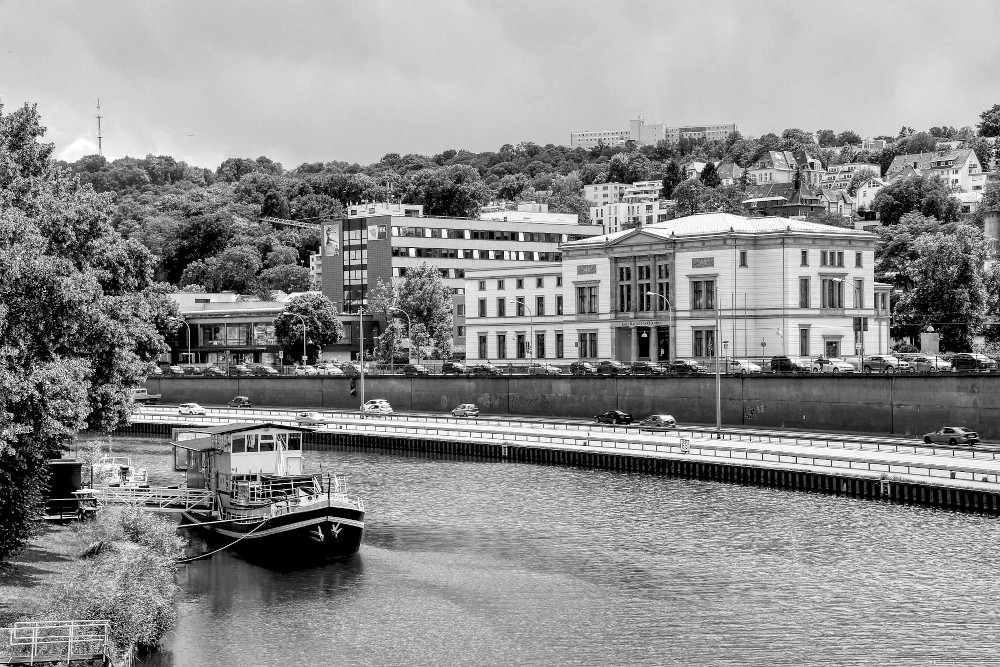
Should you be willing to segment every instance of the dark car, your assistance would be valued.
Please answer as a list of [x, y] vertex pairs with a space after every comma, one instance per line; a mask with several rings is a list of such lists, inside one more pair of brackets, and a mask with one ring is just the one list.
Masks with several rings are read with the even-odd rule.
[[205, 370], [201, 367], [190, 365], [185, 365], [181, 367], [183, 371], [185, 376], [203, 375]]
[[594, 375], [597, 373], [596, 368], [588, 362], [578, 361], [572, 363], [570, 366], [570, 373], [575, 376]]
[[425, 376], [430, 374], [427, 368], [421, 365], [415, 364], [407, 364], [403, 370], [403, 374], [407, 376]]
[[228, 406], [232, 408], [249, 408], [253, 406], [250, 400], [247, 396], [236, 396], [228, 402]]
[[466, 366], [460, 362], [450, 361], [445, 361], [442, 365], [442, 375], [462, 375], [466, 374], [468, 370]]
[[627, 370], [621, 362], [610, 360], [603, 360], [598, 363], [597, 368], [598, 375], [618, 375], [627, 374]]
[[220, 368], [216, 366], [209, 366], [204, 369], [204, 375], [207, 376], [214, 377], [225, 376], [226, 372]]
[[678, 375], [694, 375], [707, 373], [707, 369], [696, 362], [692, 360], [680, 359], [675, 359], [668, 364], [668, 368], [670, 373]]
[[944, 427], [934, 432], [923, 435], [923, 443], [940, 443], [953, 445], [964, 444], [973, 445], [979, 443], [978, 433], [967, 428], [951, 426], [953, 427]]
[[631, 414], [618, 410], [611, 410], [595, 416], [595, 421], [598, 423], [621, 424], [632, 424], [633, 418]]
[[800, 373], [805, 374], [811, 372], [811, 361], [803, 358], [778, 355], [771, 358], [770, 365], [772, 373]]
[[642, 361], [637, 361], [632, 364], [630, 370], [632, 375], [661, 375], [668, 372], [663, 366], [654, 363]]
[[951, 360], [952, 366], [955, 371], [973, 372], [981, 372], [996, 371], [998, 367], [997, 362], [989, 357], [981, 354], [971, 353], [957, 353], [953, 355]]
[[253, 375], [253, 371], [250, 367], [243, 365], [237, 365], [229, 367], [229, 376], [249, 376]]
[[278, 370], [270, 366], [259, 364], [251, 367], [251, 371], [253, 375], [257, 376], [278, 375]]
[[482, 363], [471, 366], [468, 369], [469, 374], [475, 376], [499, 376], [503, 374], [501, 369], [489, 363]]

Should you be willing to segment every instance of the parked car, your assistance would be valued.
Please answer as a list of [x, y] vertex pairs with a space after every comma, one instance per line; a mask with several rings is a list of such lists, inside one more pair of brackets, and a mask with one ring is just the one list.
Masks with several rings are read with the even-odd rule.
[[528, 375], [560, 375], [562, 372], [560, 368], [546, 363], [533, 363], [528, 368]]
[[972, 372], [981, 372], [996, 371], [998, 366], [996, 361], [985, 355], [974, 353], [957, 353], [952, 356], [951, 361], [952, 366], [955, 371]]
[[315, 411], [296, 412], [295, 421], [298, 425], [315, 425], [327, 423], [327, 420], [323, 414]]
[[159, 365], [154, 365], [150, 367], [147, 376], [163, 376], [163, 370]]
[[220, 368], [216, 366], [209, 366], [204, 369], [204, 375], [208, 377], [216, 377], [225, 376], [226, 372]]
[[469, 374], [475, 376], [499, 376], [503, 374], [501, 369], [487, 362], [471, 366], [468, 370]]
[[417, 376], [424, 376], [429, 375], [429, 370], [425, 366], [416, 364], [407, 364], [403, 370], [403, 374], [410, 377]]
[[570, 373], [575, 376], [596, 375], [597, 371], [595, 367], [588, 362], [580, 361], [571, 363], [570, 368]]
[[251, 373], [256, 376], [261, 376], [278, 375], [278, 371], [274, 367], [266, 365], [260, 364], [256, 364], [250, 367]]
[[252, 407], [251, 400], [246, 396], [236, 396], [228, 402], [228, 406], [232, 408], [248, 408]]
[[249, 376], [254, 375], [250, 367], [241, 364], [236, 365], [229, 367], [229, 376]]
[[178, 413], [182, 415], [206, 415], [207, 413], [205, 408], [196, 403], [183, 403], [179, 405]]
[[314, 376], [319, 375], [319, 371], [316, 367], [309, 365], [301, 365], [295, 367], [293, 371], [293, 375], [298, 376]]
[[451, 411], [452, 416], [459, 417], [477, 417], [480, 412], [478, 406], [475, 404], [461, 404]]
[[185, 365], [181, 367], [183, 371], [184, 375], [191, 376], [195, 375], [199, 376], [204, 374], [204, 369], [200, 367], [191, 365]]
[[644, 361], [633, 362], [630, 368], [630, 373], [634, 375], [661, 375], [670, 372], [664, 367], [655, 363]]
[[846, 373], [851, 373], [855, 372], [855, 368], [851, 364], [840, 358], [829, 358], [819, 357], [812, 362], [812, 372], [821, 373], [839, 374]]
[[361, 410], [362, 414], [390, 414], [394, 411], [388, 401], [384, 399], [371, 399], [361, 406]]
[[923, 373], [950, 372], [954, 370], [951, 362], [937, 355], [933, 355], [911, 354], [905, 358], [910, 364], [915, 372]]
[[445, 361], [442, 365], [442, 369], [441, 371], [443, 375], [463, 375], [467, 373], [468, 369], [464, 364], [456, 361]]
[[644, 419], [639, 422], [640, 429], [676, 428], [676, 420], [672, 415], [666, 414], [653, 414]]
[[621, 424], [631, 424], [633, 420], [632, 415], [623, 411], [617, 410], [611, 410], [595, 416], [595, 421], [598, 423]]
[[723, 372], [736, 375], [753, 374], [762, 372], [761, 366], [746, 359], [729, 359], [723, 361]]
[[627, 374], [627, 370], [621, 362], [613, 360], [602, 360], [597, 365], [597, 373], [600, 375], [608, 375], [610, 376]]
[[811, 370], [811, 364], [809, 360], [801, 357], [793, 357], [781, 355], [772, 356], [770, 364], [772, 373], [809, 373]]
[[882, 372], [886, 373], [907, 372], [913, 372], [913, 368], [909, 362], [905, 360], [897, 358], [891, 355], [873, 355], [864, 357], [863, 366], [863, 372]]
[[707, 373], [707, 369], [696, 361], [684, 359], [675, 359], [667, 364], [666, 367], [671, 374], [682, 375], [694, 375]]
[[924, 444], [939, 443], [952, 445], [965, 444], [974, 445], [979, 442], [978, 433], [967, 428], [952, 426], [950, 427], [944, 427], [932, 433], [925, 434], [923, 438]]
[[184, 376], [184, 370], [179, 366], [173, 365], [168, 367], [167, 374], [171, 375], [175, 375]]
[[338, 377], [344, 377], [345, 375], [344, 371], [338, 366], [332, 363], [326, 363], [324, 364], [319, 364], [315, 367], [319, 375], [322, 375]]

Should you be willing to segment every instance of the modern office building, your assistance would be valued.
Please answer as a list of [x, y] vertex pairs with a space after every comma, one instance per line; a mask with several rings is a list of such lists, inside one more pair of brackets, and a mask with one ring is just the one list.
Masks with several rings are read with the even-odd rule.
[[[467, 302], [476, 305], [467, 312], [467, 354], [469, 361], [518, 358], [567, 359], [665, 360], [677, 358], [712, 359], [719, 344], [721, 355], [752, 359], [780, 354], [829, 357], [852, 356], [864, 350], [866, 354], [889, 352], [889, 285], [874, 283], [874, 235], [866, 232], [781, 218], [753, 218], [712, 212], [561, 244], [562, 262], [518, 273], [503, 269], [478, 271], [465, 277]], [[546, 315], [530, 317], [520, 304], [540, 304]], [[854, 317], [867, 318], [865, 331], [854, 332]], [[521, 346], [531, 340], [535, 354]]]
[[729, 123], [727, 124], [699, 125], [694, 125], [674, 127], [667, 127], [665, 130], [665, 139], [671, 143], [679, 143], [680, 139], [710, 140], [725, 141], [730, 134], [736, 131], [736, 123]]
[[624, 145], [626, 141], [634, 141], [638, 146], [655, 145], [660, 141], [679, 143], [681, 139], [706, 140], [715, 140], [724, 141], [731, 133], [736, 131], [736, 123], [669, 127], [661, 123], [647, 125], [643, 116], [630, 120], [629, 130], [614, 130], [571, 132], [570, 148], [591, 148], [601, 145], [612, 147]]

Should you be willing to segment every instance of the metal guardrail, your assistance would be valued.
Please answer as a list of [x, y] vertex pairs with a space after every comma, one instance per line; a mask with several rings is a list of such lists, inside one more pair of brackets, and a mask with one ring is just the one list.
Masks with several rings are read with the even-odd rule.
[[143, 507], [151, 509], [183, 511], [198, 508], [212, 509], [213, 505], [213, 498], [211, 492], [206, 489], [198, 489], [155, 487], [96, 487], [94, 495], [99, 505], [129, 505]]
[[108, 620], [64, 620], [60, 621], [18, 622], [9, 628], [0, 629], [0, 661], [7, 664], [82, 660], [107, 659], [111, 657], [112, 650]]

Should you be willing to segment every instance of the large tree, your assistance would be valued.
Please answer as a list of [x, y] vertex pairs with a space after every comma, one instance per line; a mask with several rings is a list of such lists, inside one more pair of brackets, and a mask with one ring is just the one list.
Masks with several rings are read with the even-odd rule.
[[947, 222], [957, 220], [960, 212], [960, 204], [948, 191], [947, 187], [939, 178], [914, 175], [908, 178], [897, 181], [883, 188], [873, 200], [872, 208], [878, 215], [883, 225], [892, 225], [898, 222], [905, 213], [915, 212]]
[[0, 113], [0, 339], [0, 556], [5, 559], [29, 537], [47, 478], [47, 459], [58, 456], [83, 427], [108, 432], [127, 420], [132, 408], [130, 390], [143, 380], [152, 360], [165, 349], [158, 325], [165, 327], [174, 308], [153, 281], [153, 257], [139, 242], [123, 238], [113, 227], [114, 206], [110, 195], [102, 195], [50, 161], [52, 145], [40, 142], [45, 130], [35, 107], [26, 105], [11, 114]]
[[425, 169], [414, 173], [409, 179], [403, 199], [406, 203], [423, 204], [427, 215], [462, 217], [476, 217], [481, 206], [489, 202], [492, 193], [475, 168], [465, 165], [453, 165], [434, 169]]
[[991, 107], [980, 114], [981, 121], [977, 125], [979, 136], [988, 137], [995, 137], [1000, 136], [1000, 104], [996, 104]]
[[721, 185], [721, 180], [714, 162], [708, 161], [701, 172], [699, 178], [703, 185], [709, 188], [715, 188]]
[[398, 307], [409, 315], [413, 330], [410, 335], [416, 345], [432, 345], [440, 358], [450, 358], [453, 342], [453, 302], [450, 290], [445, 284], [440, 271], [437, 267], [424, 263], [420, 267], [408, 268], [404, 278], [396, 290], [398, 303]]
[[[275, 333], [279, 344], [286, 352], [286, 358], [297, 356], [307, 364], [311, 351], [314, 359], [323, 346], [335, 343], [343, 337], [344, 331], [337, 306], [322, 294], [303, 294], [287, 301], [284, 309], [275, 320]], [[304, 337], [306, 349], [302, 350]], [[306, 333], [303, 337], [303, 326]]]

